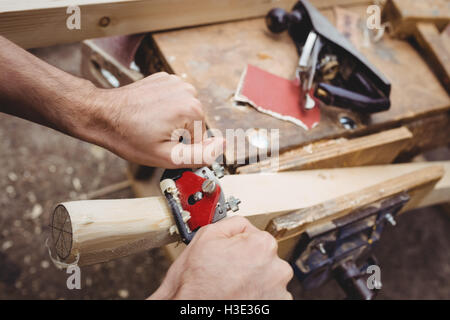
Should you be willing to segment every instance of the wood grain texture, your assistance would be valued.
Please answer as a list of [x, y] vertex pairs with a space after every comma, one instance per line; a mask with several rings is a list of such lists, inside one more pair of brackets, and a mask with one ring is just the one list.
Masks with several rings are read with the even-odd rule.
[[[272, 7], [276, 6], [290, 9], [296, 0], [280, 0], [276, 1], [258, 0], [224, 0], [220, 1], [198, 0], [179, 0], [175, 1], [157, 0], [62, 0], [58, 1], [44, 0], [23, 1], [9, 0], [2, 0], [0, 4], [0, 34], [24, 48], [32, 48], [79, 41], [94, 38], [171, 29], [220, 22], [264, 16]], [[81, 30], [69, 30], [66, 26], [66, 20], [71, 15], [66, 12], [68, 6], [79, 6], [81, 13]], [[369, 1], [359, 0], [310, 0], [313, 4], [319, 7], [330, 7], [334, 5], [348, 5], [356, 3], [365, 3]], [[109, 23], [105, 27], [100, 24], [101, 19], [108, 19]]]
[[[366, 47], [362, 46], [361, 51], [392, 83], [391, 109], [368, 117], [341, 109], [328, 106], [322, 108], [322, 120], [318, 126], [308, 131], [293, 124], [279, 120], [259, 112], [250, 107], [239, 107], [234, 105], [232, 97], [238, 85], [241, 74], [245, 67], [249, 63], [280, 76], [293, 79], [298, 56], [291, 40], [287, 34], [273, 35], [267, 31], [263, 19], [251, 20], [158, 33], [152, 37], [170, 70], [179, 75], [196, 86], [199, 92], [199, 98], [204, 106], [208, 127], [219, 129], [225, 135], [226, 129], [240, 129], [247, 130], [253, 128], [280, 129], [280, 151], [282, 152], [318, 141], [332, 139], [339, 137], [354, 137], [399, 126], [438, 113], [446, 113], [450, 108], [450, 98], [426, 63], [419, 54], [408, 42], [394, 39], [386, 35], [381, 41]], [[347, 130], [338, 123], [341, 116], [346, 116], [354, 119], [358, 127], [354, 130]], [[364, 17], [367, 6], [359, 6], [349, 8]], [[334, 20], [333, 10], [323, 10], [324, 15], [333, 22]], [[235, 150], [226, 150], [230, 153]]]
[[432, 23], [441, 31], [446, 27], [450, 19], [450, 8], [447, 0], [388, 0], [382, 11], [382, 21], [390, 23], [390, 31], [393, 36], [401, 38], [406, 38], [412, 36], [416, 29], [416, 23], [421, 22], [427, 22]]
[[82, 43], [82, 61], [81, 70], [83, 77], [90, 80], [97, 86], [103, 88], [113, 88], [112, 84], [106, 79], [102, 73], [102, 69], [111, 73], [117, 80], [120, 86], [130, 84], [143, 78], [142, 74], [125, 66], [119, 62], [107, 52], [96, 44], [95, 41], [87, 40]]
[[282, 240], [301, 234], [309, 227], [340, 217], [352, 212], [357, 208], [362, 208], [380, 200], [396, 195], [403, 191], [409, 192], [411, 199], [404, 209], [405, 210], [416, 207], [423, 199], [427, 191], [431, 190], [437, 182], [445, 173], [444, 168], [440, 166], [433, 166], [417, 170], [373, 185], [363, 189], [352, 192], [328, 201], [275, 218], [271, 222], [267, 227], [267, 231], [273, 234], [277, 239]]
[[[31, 48], [79, 41], [92, 38], [155, 31], [256, 17], [264, 16], [274, 5], [290, 9], [296, 0], [280, 0], [276, 2], [261, 0], [223, 0], [219, 1], [197, 0], [186, 1], [182, 0], [169, 1], [165, 0], [79, 0], [71, 1], [67, 0], [57, 1], [45, 0], [25, 1], [5, 0], [0, 2], [0, 34], [24, 48]], [[66, 26], [66, 20], [71, 15], [66, 13], [67, 6], [79, 6], [81, 14], [81, 28], [77, 30], [69, 30]], [[101, 23], [101, 19], [109, 21], [107, 25]]]
[[269, 159], [245, 166], [238, 167], [236, 171], [239, 174], [244, 174], [262, 172], [278, 172], [295, 170], [348, 167], [384, 164], [392, 163], [397, 156], [404, 150], [408, 142], [412, 137], [411, 133], [406, 127], [396, 128], [397, 129], [388, 130], [370, 135], [352, 139], [341, 138], [320, 143], [320, 142], [286, 152], [281, 155], [276, 165]]
[[446, 90], [450, 95], [450, 52], [446, 46], [450, 41], [450, 36], [449, 38], [445, 32], [442, 37], [435, 25], [431, 23], [424, 23], [417, 23], [415, 37], [423, 52], [426, 59]]
[[[196, 0], [191, 1], [141, 0], [109, 0], [47, 1], [42, 0], [33, 2], [8, 1], [0, 3], [0, 34], [8, 38], [22, 47], [27, 48], [73, 42], [93, 38], [169, 29], [262, 16], [274, 5], [270, 1], [252, 0], [228, 0], [218, 1]], [[69, 30], [66, 26], [66, 20], [69, 16], [66, 12], [66, 8], [70, 5], [79, 5], [81, 12], [81, 30]], [[278, 4], [287, 8], [293, 4], [294, 0], [281, 0]], [[109, 25], [101, 26], [99, 21], [103, 18], [109, 19]]]
[[70, 254], [64, 261], [73, 262], [79, 256], [79, 265], [86, 265], [110, 260], [114, 258], [131, 254], [172, 242], [176, 241], [176, 237], [169, 234], [168, 229], [173, 223], [167, 203], [163, 197], [151, 197], [153, 198], [110, 200], [88, 200], [69, 202], [60, 204], [69, 212], [72, 229], [72, 244]]
[[409, 140], [405, 149], [396, 160], [404, 162], [410, 160], [415, 156], [425, 151], [440, 147], [445, 146], [450, 144], [450, 112], [439, 113], [420, 118], [406, 125], [408, 129], [413, 135], [412, 139]]

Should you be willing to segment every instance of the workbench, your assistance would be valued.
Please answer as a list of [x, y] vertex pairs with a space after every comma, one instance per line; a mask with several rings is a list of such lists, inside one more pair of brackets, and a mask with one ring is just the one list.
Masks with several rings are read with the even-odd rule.
[[[298, 59], [298, 54], [292, 41], [287, 34], [274, 35], [269, 32], [262, 18], [250, 19], [146, 34], [134, 58], [140, 71], [133, 70], [119, 61], [96, 40], [84, 40], [83, 49], [84, 53], [83, 66], [85, 77], [102, 87], [112, 87], [103, 74], [105, 70], [116, 79], [115, 86], [129, 84], [155, 72], [164, 71], [178, 75], [196, 87], [204, 107], [208, 127], [221, 130], [224, 137], [226, 129], [279, 129], [280, 165], [277, 171], [332, 168], [387, 164], [397, 161], [409, 160], [414, 156], [426, 150], [450, 144], [450, 97], [414, 44], [406, 40], [393, 39], [386, 33], [380, 41], [367, 43], [361, 27], [355, 38], [361, 41], [355, 45], [370, 62], [386, 76], [392, 85], [390, 110], [367, 116], [363, 116], [345, 109], [328, 106], [321, 107], [321, 121], [316, 127], [306, 130], [289, 122], [279, 120], [247, 106], [239, 106], [232, 100], [243, 71], [247, 64], [252, 64], [279, 76], [292, 79]], [[143, 197], [159, 195], [158, 181], [163, 170], [132, 165], [130, 176], [137, 197]], [[243, 165], [227, 164], [228, 172], [239, 174], [271, 170], [270, 165], [262, 161], [255, 164]], [[289, 256], [295, 243], [295, 238], [290, 238], [280, 244], [280, 254], [285, 257]], [[367, 4], [352, 4], [344, 8], [365, 19]], [[331, 22], [335, 23], [335, 10], [328, 2], [321, 11]], [[185, 246], [169, 245], [168, 250], [170, 256], [174, 259]], [[340, 120], [343, 116], [354, 122], [354, 127], [343, 126]], [[236, 160], [235, 150], [226, 149], [226, 158]], [[263, 219], [260, 229], [268, 228], [270, 219]]]
[[[448, 48], [450, 29], [442, 33], [450, 18], [447, 2], [440, 0], [423, 0], [415, 10], [407, 10], [418, 2], [411, 0], [387, 0], [383, 12], [392, 29], [381, 38], [365, 28], [369, 0], [310, 0], [392, 84], [391, 108], [387, 111], [369, 115], [321, 104], [321, 121], [309, 130], [257, 111], [253, 107], [235, 103], [234, 97], [244, 70], [249, 63], [285, 79], [293, 79], [299, 55], [287, 33], [275, 35], [269, 32], [262, 17], [273, 6], [292, 7], [294, 0], [264, 1], [260, 0], [194, 1], [128, 0], [80, 0], [75, 3], [82, 14], [83, 28], [73, 31], [67, 23], [67, 15], [74, 4], [70, 1], [39, 0], [27, 5], [8, 0], [0, 6], [0, 34], [25, 48], [97, 38], [83, 41], [82, 71], [84, 76], [99, 87], [108, 88], [123, 86], [160, 71], [176, 74], [196, 87], [206, 115], [206, 125], [226, 136], [229, 129], [247, 132], [245, 154], [236, 152], [236, 145], [227, 143], [225, 155], [227, 175], [218, 183], [226, 194], [243, 199], [237, 215], [245, 217], [258, 228], [270, 232], [279, 243], [279, 256], [293, 263], [302, 274], [302, 284], [312, 284], [304, 276], [315, 282], [325, 266], [330, 273], [338, 270], [351, 271], [354, 284], [358, 282], [363, 265], [355, 265], [364, 253], [370, 254], [385, 225], [395, 225], [395, 218], [404, 211], [450, 202], [450, 162], [387, 164], [405, 161], [426, 150], [450, 144], [450, 99], [448, 95]], [[176, 244], [181, 238], [175, 234], [174, 215], [183, 220], [182, 214], [195, 213], [194, 203], [186, 203], [181, 214], [161, 194], [159, 182], [163, 169], [130, 164], [130, 180], [138, 198], [130, 199], [67, 202], [56, 206], [51, 221], [53, 246], [63, 263], [95, 264], [164, 245], [171, 258], [175, 258], [185, 246]], [[262, 138], [257, 132], [273, 129], [279, 130], [279, 144], [268, 153], [279, 155], [279, 167], [260, 157], [256, 163], [250, 162], [260, 150], [272, 145], [269, 137]], [[211, 206], [222, 215], [222, 207], [236, 212], [237, 200], [225, 202]], [[182, 196], [196, 195], [201, 201], [202, 193], [197, 189]], [[140, 32], [154, 32], [113, 38], [101, 37], [133, 34]], [[170, 192], [178, 200], [179, 190], [172, 186]], [[396, 34], [410, 39], [393, 39]], [[348, 273], [339, 279], [347, 283]], [[289, 171], [271, 174], [250, 173]], [[373, 295], [359, 294], [365, 298]]]
[[[208, 127], [221, 130], [224, 137], [226, 129], [280, 129], [280, 153], [294, 154], [317, 148], [323, 152], [337, 144], [346, 149], [341, 140], [371, 135], [404, 126], [412, 133], [411, 137], [398, 135], [399, 131], [387, 134], [373, 148], [356, 156], [352, 151], [345, 160], [346, 166], [390, 163], [396, 158], [408, 159], [424, 150], [448, 144], [450, 140], [449, 122], [450, 98], [430, 68], [413, 45], [405, 40], [396, 40], [385, 34], [381, 41], [367, 45], [361, 43], [356, 47], [392, 82], [391, 107], [388, 111], [365, 116], [344, 109], [328, 106], [321, 108], [321, 121], [316, 127], [306, 130], [292, 123], [276, 119], [247, 106], [236, 106], [233, 97], [246, 64], [252, 64], [277, 75], [292, 79], [298, 58], [295, 46], [287, 34], [273, 35], [267, 29], [262, 18], [154, 33], [146, 37], [136, 55], [136, 61], [140, 68], [140, 74], [128, 69], [110, 57], [98, 53], [103, 51], [92, 41], [85, 41], [85, 64], [86, 76], [101, 85], [106, 87], [105, 80], [98, 80], [98, 73], [89, 63], [90, 59], [95, 61], [96, 68], [109, 68], [112, 74], [117, 74], [121, 85], [131, 82], [157, 71], [164, 71], [177, 74], [194, 85], [199, 93], [199, 99], [203, 103]], [[366, 5], [356, 5], [346, 8], [364, 17]], [[321, 11], [330, 21], [335, 22], [333, 7]], [[351, 119], [355, 124], [354, 128], [344, 127], [339, 120], [344, 117]], [[321, 168], [303, 163], [300, 167], [291, 165], [288, 169]], [[389, 148], [389, 156], [379, 152], [394, 143], [396, 148]], [[237, 173], [254, 172], [253, 168], [238, 168]], [[227, 150], [228, 158], [234, 157], [233, 150]], [[363, 143], [368, 143], [380, 137], [376, 135]], [[361, 27], [359, 39], [364, 40], [363, 31]], [[231, 165], [229, 169], [235, 171], [237, 166]], [[403, 141], [401, 146], [397, 143], [399, 139]]]

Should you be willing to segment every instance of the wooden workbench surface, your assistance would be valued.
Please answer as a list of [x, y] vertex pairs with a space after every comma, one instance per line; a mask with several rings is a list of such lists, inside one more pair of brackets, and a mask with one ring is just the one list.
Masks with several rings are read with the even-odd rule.
[[[223, 133], [227, 129], [241, 128], [245, 130], [251, 128], [280, 129], [280, 147], [281, 151], [320, 140], [344, 136], [353, 136], [381, 130], [417, 120], [421, 118], [441, 113], [445, 114], [450, 108], [450, 98], [419, 53], [409, 42], [392, 39], [387, 35], [379, 42], [368, 47], [358, 46], [361, 51], [392, 83], [391, 110], [366, 117], [339, 108], [329, 107], [322, 107], [322, 120], [318, 126], [308, 131], [289, 122], [282, 121], [261, 113], [250, 107], [234, 106], [233, 96], [244, 68], [248, 64], [253, 64], [275, 74], [288, 78], [293, 78], [298, 56], [293, 43], [287, 34], [273, 35], [268, 32], [263, 19], [248, 20], [179, 30], [154, 34], [153, 38], [170, 70], [181, 76], [196, 86], [199, 92], [199, 98], [205, 106], [207, 123], [212, 128], [219, 128]], [[338, 120], [343, 114], [350, 117], [358, 123], [356, 130], [348, 130], [342, 127]], [[358, 6], [350, 9], [364, 16], [367, 6]], [[327, 18], [334, 23], [334, 14], [332, 9], [322, 11]]]

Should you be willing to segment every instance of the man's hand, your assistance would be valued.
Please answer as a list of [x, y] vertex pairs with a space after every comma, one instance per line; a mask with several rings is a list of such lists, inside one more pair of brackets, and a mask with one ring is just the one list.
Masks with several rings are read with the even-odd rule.
[[289, 264], [277, 256], [277, 241], [268, 233], [257, 229], [246, 219], [238, 216], [201, 228], [190, 244], [172, 265], [159, 289], [149, 299], [282, 299], [292, 299], [291, 295], [286, 289], [287, 284], [293, 276], [293, 272]]
[[[191, 167], [211, 164], [223, 151], [223, 139], [216, 138], [202, 139], [205, 129], [202, 105], [196, 97], [197, 93], [194, 87], [177, 76], [164, 73], [158, 73], [132, 84], [118, 89], [98, 90], [94, 95], [96, 107], [102, 120], [97, 123], [106, 124], [103, 131], [99, 126], [92, 136], [95, 143], [102, 145], [124, 158], [137, 163], [168, 168], [179, 167]], [[176, 163], [172, 151], [177, 145], [182, 148], [181, 153], [188, 155], [186, 163]], [[188, 144], [180, 144], [179, 139], [184, 130], [191, 139]], [[194, 124], [197, 120], [198, 125], [194, 136]]]
[[[219, 138], [204, 139], [202, 134], [205, 129], [202, 105], [196, 97], [196, 91], [193, 86], [185, 82], [176, 76], [165, 73], [158, 73], [130, 85], [115, 89], [97, 89], [90, 82], [73, 76], [49, 65], [0, 36], [0, 112], [5, 112], [44, 125], [89, 142], [97, 144], [108, 149], [126, 159], [139, 164], [168, 168], [181, 167], [192, 167], [212, 164], [210, 163], [223, 152], [223, 139]], [[181, 164], [173, 155], [174, 146], [184, 156], [185, 162]], [[183, 130], [189, 132], [192, 139], [185, 139], [181, 145], [178, 139]], [[194, 121], [201, 121], [197, 135], [194, 135]]]

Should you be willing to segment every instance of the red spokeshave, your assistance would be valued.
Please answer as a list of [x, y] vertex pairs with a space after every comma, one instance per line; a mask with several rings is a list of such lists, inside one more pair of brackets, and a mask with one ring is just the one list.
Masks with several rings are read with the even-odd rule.
[[160, 181], [161, 189], [166, 198], [174, 216], [177, 228], [182, 239], [186, 243], [190, 242], [198, 229], [209, 224], [216, 222], [224, 218], [229, 210], [237, 211], [240, 201], [232, 196], [226, 202], [223, 191], [220, 185], [219, 178], [223, 177], [223, 173], [224, 169], [218, 164], [213, 164], [213, 171], [207, 167], [200, 168], [194, 172], [190, 169], [173, 169], [165, 171]]

